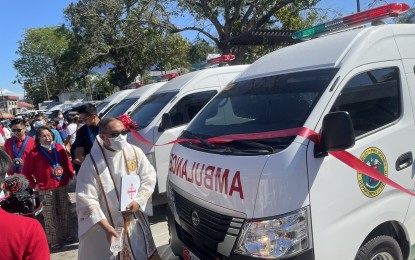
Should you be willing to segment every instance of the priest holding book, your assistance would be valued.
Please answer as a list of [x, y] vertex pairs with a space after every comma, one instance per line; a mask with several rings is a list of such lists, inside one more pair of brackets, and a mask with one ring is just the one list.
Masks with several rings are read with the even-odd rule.
[[[90, 153], [82, 164], [77, 177], [76, 192], [77, 196], [76, 205], [79, 227], [79, 242], [78, 259], [108, 259], [117, 255], [122, 259], [160, 259], [153, 240], [147, 217], [145, 212], [152, 212], [151, 198], [156, 182], [156, 172], [140, 148], [128, 143], [127, 138], [128, 130], [119, 118], [104, 118], [99, 125], [100, 133], [96, 138]], [[120, 207], [121, 202], [127, 200], [125, 209]], [[121, 236], [117, 230], [124, 229]], [[120, 242], [121, 239], [121, 247], [114, 250]]]

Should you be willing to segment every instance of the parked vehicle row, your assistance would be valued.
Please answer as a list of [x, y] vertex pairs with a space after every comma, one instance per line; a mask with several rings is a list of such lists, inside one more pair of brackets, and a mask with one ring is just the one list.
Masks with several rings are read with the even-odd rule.
[[[413, 156], [415, 152], [415, 41], [415, 24], [385, 24], [362, 28], [361, 23], [369, 17], [373, 22], [388, 16], [394, 17], [410, 8], [405, 4], [389, 4], [382, 7], [348, 16], [296, 33], [296, 37], [305, 36], [313, 39], [280, 49], [261, 58], [234, 79], [231, 85], [214, 97], [192, 121], [178, 138], [189, 140], [174, 145], [169, 160], [168, 190], [170, 243], [173, 253], [185, 259], [317, 259], [321, 260], [344, 259], [415, 259], [415, 213]], [[324, 38], [315, 36], [323, 31], [329, 32]], [[334, 32], [336, 25], [342, 31]], [[351, 30], [352, 25], [361, 26]]]

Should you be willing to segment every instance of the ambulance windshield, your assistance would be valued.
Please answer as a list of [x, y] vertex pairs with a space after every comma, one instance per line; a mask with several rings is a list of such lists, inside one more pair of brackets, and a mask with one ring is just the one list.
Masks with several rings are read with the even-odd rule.
[[156, 93], [149, 97], [136, 108], [130, 115], [131, 119], [136, 122], [140, 130], [141, 129], [146, 128], [154, 119], [166, 105], [168, 103], [175, 97], [178, 91], [174, 91], [172, 92], [168, 92]]
[[[338, 70], [333, 68], [262, 77], [238, 82], [228, 86], [209, 103], [194, 120], [183, 134], [184, 138], [203, 139], [227, 135], [257, 133], [301, 127], [309, 115], [322, 94], [334, 77]], [[286, 147], [292, 142], [293, 137], [278, 138], [257, 140], [256, 145], [266, 145], [265, 151], [270, 151], [269, 147], [280, 146]], [[196, 146], [204, 146], [202, 142]]]

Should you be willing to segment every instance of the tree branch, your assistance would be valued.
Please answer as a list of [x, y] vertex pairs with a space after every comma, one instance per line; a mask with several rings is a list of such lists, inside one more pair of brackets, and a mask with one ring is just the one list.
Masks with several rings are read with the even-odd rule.
[[278, 10], [287, 5], [293, 2], [295, 0], [281, 0], [281, 1], [274, 5], [274, 7], [266, 14], [258, 20], [252, 28], [251, 26], [251, 30], [258, 28], [259, 28], [267, 22]]
[[203, 29], [196, 27], [182, 27], [184, 28], [179, 28], [171, 29], [171, 32], [174, 33], [178, 33], [184, 31], [192, 30], [197, 31], [201, 33], [213, 41], [218, 45], [221, 42], [218, 39]]
[[212, 6], [210, 4], [209, 0], [200, 0], [200, 3], [203, 10], [205, 14], [214, 26], [216, 29], [219, 35], [219, 38], [223, 38], [224, 34], [224, 29], [222, 25], [220, 23], [216, 14], [214, 14]]

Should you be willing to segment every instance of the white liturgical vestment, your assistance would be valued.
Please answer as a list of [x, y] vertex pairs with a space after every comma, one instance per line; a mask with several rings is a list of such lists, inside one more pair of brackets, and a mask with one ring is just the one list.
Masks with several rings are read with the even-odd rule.
[[[156, 174], [154, 168], [147, 159], [143, 152], [137, 147], [127, 143], [123, 151], [113, 152], [104, 148], [102, 140], [98, 135], [90, 153], [82, 164], [77, 176], [76, 191], [76, 206], [79, 228], [79, 241], [78, 260], [110, 259], [112, 255], [109, 244], [106, 237], [106, 233], [98, 223], [105, 218], [114, 227], [125, 227], [123, 248], [116, 259], [159, 259], [147, 219], [143, 212], [152, 212], [151, 198], [156, 182]], [[141, 185], [134, 200], [140, 205], [140, 211], [128, 217], [123, 217], [119, 209], [121, 177], [127, 174], [139, 174]]]

